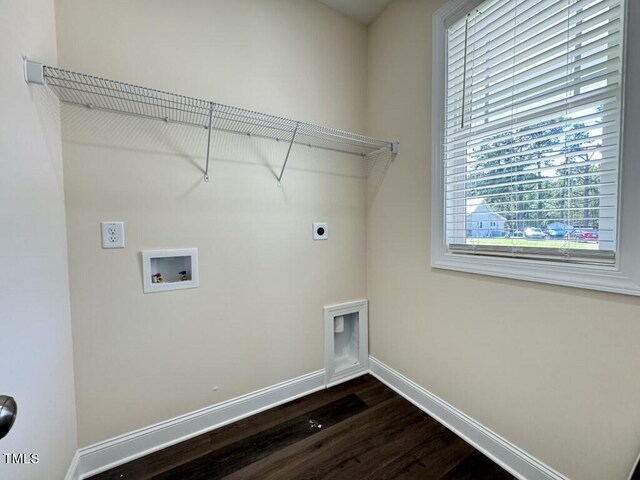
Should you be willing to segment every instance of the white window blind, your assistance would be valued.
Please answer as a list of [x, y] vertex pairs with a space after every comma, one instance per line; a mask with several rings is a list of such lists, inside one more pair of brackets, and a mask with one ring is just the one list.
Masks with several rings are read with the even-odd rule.
[[447, 249], [452, 253], [519, 257], [596, 264], [615, 263], [617, 220], [621, 89], [623, 0], [489, 0], [447, 29], [447, 54], [444, 151], [445, 233]]

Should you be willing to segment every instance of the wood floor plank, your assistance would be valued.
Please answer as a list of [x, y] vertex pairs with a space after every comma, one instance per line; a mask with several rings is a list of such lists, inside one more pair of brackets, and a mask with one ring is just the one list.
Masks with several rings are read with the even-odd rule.
[[422, 438], [429, 437], [435, 433], [432, 426], [419, 419], [393, 432], [388, 428], [381, 430], [378, 436], [365, 437], [357, 449], [351, 449], [346, 445], [348, 454], [345, 460], [331, 468], [324, 468], [320, 475], [315, 475], [316, 471], [311, 471], [305, 478], [309, 480], [313, 479], [332, 480], [336, 478], [351, 479], [368, 479], [379, 469], [401, 457], [409, 450], [419, 444]]
[[91, 477], [91, 480], [125, 480], [134, 479], [138, 480], [152, 477], [155, 474], [165, 471], [178, 465], [186, 463], [199, 457], [211, 451], [211, 445], [208, 435], [201, 435], [188, 440], [166, 448], [120, 466], [101, 474]]
[[102, 473], [90, 477], [90, 480], [138, 480], [147, 478], [146, 463], [143, 462], [129, 463], [115, 467]]
[[487, 457], [478, 451], [474, 451], [443, 476], [441, 480], [513, 480], [513, 476], [492, 461]]
[[289, 419], [295, 418], [352, 393], [358, 395], [368, 405], [372, 405], [392, 396], [393, 392], [370, 375], [364, 375], [349, 382], [341, 384], [333, 388], [319, 391], [307, 396], [300, 398], [214, 430], [208, 433], [212, 450], [233, 443], [250, 434], [256, 433], [273, 427]]
[[383, 438], [385, 432], [401, 432], [421, 419], [419, 415], [407, 415], [401, 407], [406, 405], [406, 401], [398, 396], [388, 401], [368, 409], [329, 428], [323, 428], [322, 433], [291, 446], [273, 455], [228, 476], [226, 480], [258, 479], [265, 480], [280, 480], [284, 478], [321, 478], [325, 475], [336, 478], [334, 470], [338, 464], [371, 447], [371, 444]]
[[221, 478], [230, 473], [259, 460], [287, 446], [298, 442], [303, 439], [320, 432], [323, 427], [329, 427], [367, 408], [366, 404], [355, 394], [351, 394], [343, 398], [332, 402], [308, 413], [282, 423], [272, 428], [250, 436], [233, 444], [217, 449], [190, 462], [153, 477], [156, 480], [211, 480]]
[[370, 375], [366, 375], [345, 383], [281, 405], [94, 476], [91, 480], [211, 480], [221, 478], [228, 480], [407, 480], [512, 480], [512, 476], [440, 424]]
[[406, 451], [392, 462], [385, 465], [374, 472], [367, 480], [392, 480], [439, 479], [475, 450], [475, 449], [445, 427], [440, 425], [435, 434], [425, 438], [415, 447]]
[[253, 433], [265, 430], [279, 424], [288, 419], [296, 417], [354, 392], [369, 405], [374, 405], [392, 397], [395, 393], [370, 375], [364, 375], [348, 382], [286, 403], [196, 437], [130, 462], [98, 475], [91, 477], [91, 480], [109, 480], [116, 479], [123, 480], [149, 478], [176, 467], [214, 450], [233, 443]]

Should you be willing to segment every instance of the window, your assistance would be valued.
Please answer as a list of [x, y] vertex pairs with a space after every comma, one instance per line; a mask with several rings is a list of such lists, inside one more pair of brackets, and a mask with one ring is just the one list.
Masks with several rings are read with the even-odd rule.
[[621, 0], [469, 0], [463, 3], [451, 1], [434, 15], [433, 70], [433, 211], [432, 266], [547, 282], [640, 294], [640, 279], [631, 278], [623, 263], [625, 238], [620, 204], [624, 195], [621, 151], [625, 1]]

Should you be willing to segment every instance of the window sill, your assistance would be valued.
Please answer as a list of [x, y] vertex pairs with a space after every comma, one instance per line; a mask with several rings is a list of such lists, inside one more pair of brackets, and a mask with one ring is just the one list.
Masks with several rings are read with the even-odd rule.
[[575, 265], [558, 262], [495, 257], [489, 258], [447, 253], [437, 254], [432, 253], [431, 267], [436, 268], [528, 281], [558, 285], [631, 295], [640, 295], [640, 284], [639, 279], [626, 274], [616, 267]]

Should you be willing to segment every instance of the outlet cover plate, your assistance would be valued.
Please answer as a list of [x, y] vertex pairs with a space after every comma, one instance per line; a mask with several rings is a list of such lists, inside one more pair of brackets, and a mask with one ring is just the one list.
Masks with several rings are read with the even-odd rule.
[[328, 240], [328, 223], [324, 222], [317, 222], [313, 224], [313, 240]]
[[102, 242], [102, 247], [106, 249], [117, 248], [124, 248], [125, 244], [124, 233], [124, 223], [120, 221], [105, 221], [101, 222]]

